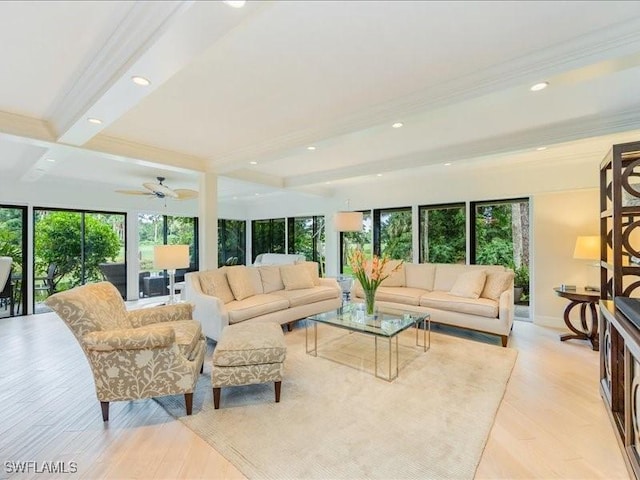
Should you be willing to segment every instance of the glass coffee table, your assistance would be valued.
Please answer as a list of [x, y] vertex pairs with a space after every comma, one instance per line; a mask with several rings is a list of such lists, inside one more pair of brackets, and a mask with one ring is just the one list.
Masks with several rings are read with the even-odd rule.
[[[351, 332], [366, 334], [374, 337], [375, 357], [375, 376], [391, 382], [397, 378], [399, 370], [398, 335], [412, 326], [416, 331], [416, 346], [422, 348], [425, 353], [430, 349], [430, 343], [431, 323], [429, 314], [384, 308], [373, 316], [367, 316], [364, 310], [364, 304], [356, 303], [348, 303], [339, 309], [308, 317], [311, 322], [306, 322], [305, 339], [306, 353], [316, 357], [318, 353], [318, 324], [324, 324], [347, 330]], [[378, 374], [378, 339], [386, 340], [388, 344], [388, 376], [383, 376]], [[395, 342], [395, 373], [392, 372], [393, 344]], [[309, 339], [310, 323], [313, 323], [313, 339]], [[419, 334], [422, 330], [422, 345], [419, 341]]]

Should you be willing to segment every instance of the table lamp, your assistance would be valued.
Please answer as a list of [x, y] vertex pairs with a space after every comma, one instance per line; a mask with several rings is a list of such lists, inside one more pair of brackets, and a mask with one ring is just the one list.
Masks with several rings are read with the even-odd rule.
[[[593, 262], [588, 265], [594, 267], [599, 266], [599, 262], [596, 261], [600, 259], [600, 236], [578, 236], [576, 241], [573, 258], [583, 260], [592, 260]], [[599, 288], [594, 286], [585, 286], [585, 290], [590, 291], [599, 291]]]
[[169, 276], [170, 282], [170, 289], [169, 304], [175, 303], [174, 297], [175, 295], [175, 271], [179, 268], [186, 268], [190, 266], [189, 245], [161, 245], [154, 247], [154, 268], [166, 270]]

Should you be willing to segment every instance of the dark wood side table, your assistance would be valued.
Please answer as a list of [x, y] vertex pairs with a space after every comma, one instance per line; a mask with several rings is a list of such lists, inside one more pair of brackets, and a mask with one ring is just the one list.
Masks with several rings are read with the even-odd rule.
[[[597, 305], [600, 298], [600, 292], [596, 291], [586, 290], [579, 288], [575, 290], [562, 290], [559, 286], [553, 289], [557, 295], [570, 301], [564, 312], [564, 319], [566, 326], [574, 333], [561, 335], [560, 340], [563, 341], [570, 339], [574, 339], [589, 340], [594, 351], [599, 351], [599, 346]], [[575, 327], [572, 323], [570, 317], [571, 310], [578, 305], [580, 306], [580, 324], [581, 329]], [[591, 323], [590, 328], [587, 323], [586, 312], [588, 306], [591, 314]]]

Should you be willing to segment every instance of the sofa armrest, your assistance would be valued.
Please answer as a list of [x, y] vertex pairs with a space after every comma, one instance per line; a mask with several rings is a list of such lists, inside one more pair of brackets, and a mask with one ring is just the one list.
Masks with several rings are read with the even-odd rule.
[[87, 350], [107, 352], [117, 350], [146, 350], [169, 347], [175, 343], [175, 332], [171, 327], [151, 325], [145, 327], [104, 331], [96, 331], [86, 334], [83, 338], [83, 342]]
[[193, 306], [187, 303], [180, 303], [178, 304], [166, 305], [149, 308], [144, 308], [127, 312], [128, 319], [133, 327], [140, 327], [151, 324], [183, 320], [192, 320], [192, 314]]
[[328, 278], [322, 277], [318, 280], [320, 280], [320, 286], [324, 286], [331, 287], [336, 289], [338, 293], [338, 296], [342, 297], [342, 290], [339, 284], [335, 278]]
[[198, 271], [185, 275], [185, 286], [183, 292], [185, 296], [185, 300], [193, 305], [193, 319], [199, 321], [202, 326], [203, 333], [207, 337], [217, 341], [224, 327], [229, 325], [229, 320], [228, 313], [223, 302], [218, 298], [204, 293], [200, 286]]
[[498, 318], [506, 322], [510, 329], [513, 324], [515, 307], [514, 303], [513, 288], [509, 288], [502, 293], [499, 298], [499, 313]]

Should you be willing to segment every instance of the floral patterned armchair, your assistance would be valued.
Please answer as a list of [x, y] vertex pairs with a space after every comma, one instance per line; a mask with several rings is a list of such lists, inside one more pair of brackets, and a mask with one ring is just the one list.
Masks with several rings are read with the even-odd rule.
[[64, 321], [78, 340], [89, 362], [94, 378], [97, 396], [101, 404], [103, 420], [108, 422], [109, 402], [179, 394], [184, 394], [187, 415], [191, 414], [194, 388], [202, 368], [206, 345], [199, 322], [192, 320], [192, 305], [187, 303], [142, 309], [128, 312], [117, 288], [107, 281], [82, 286], [50, 296], [46, 302]]

